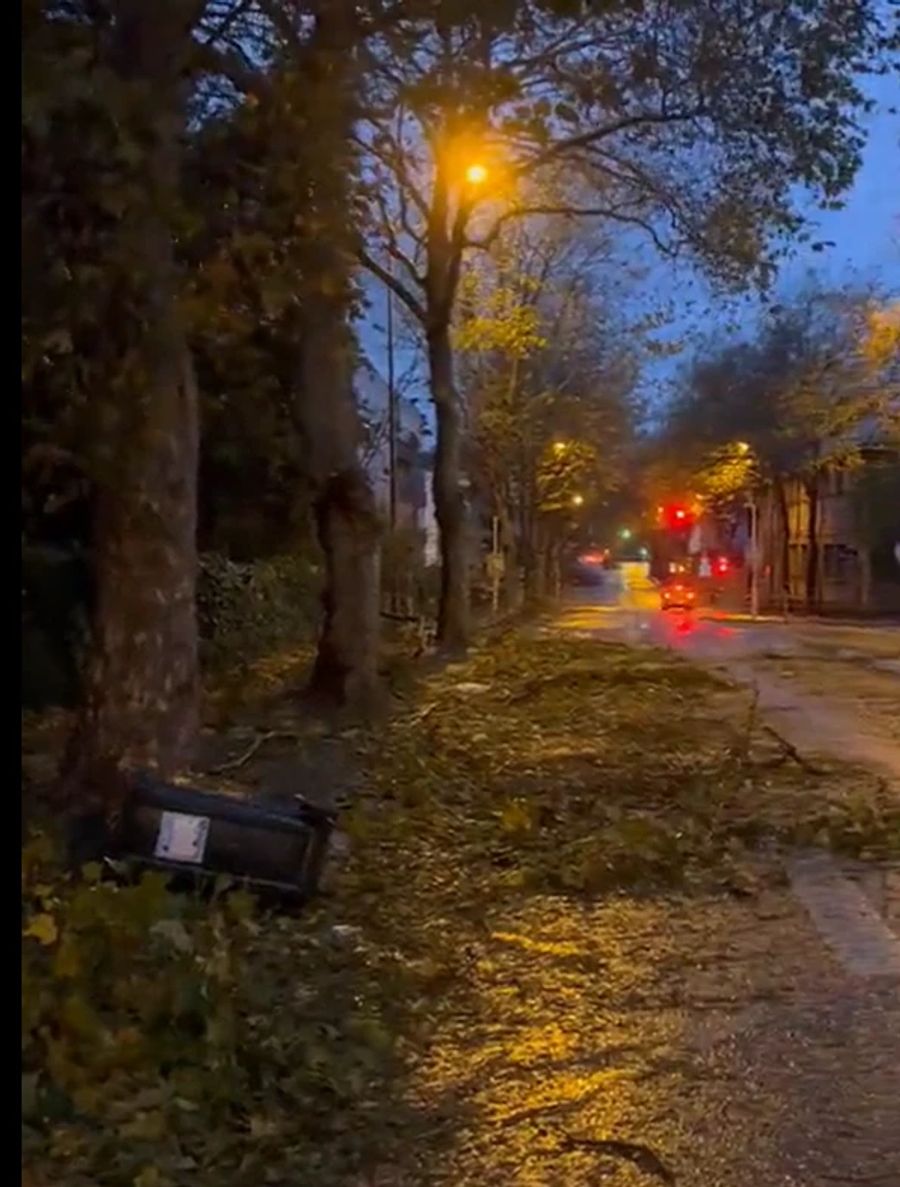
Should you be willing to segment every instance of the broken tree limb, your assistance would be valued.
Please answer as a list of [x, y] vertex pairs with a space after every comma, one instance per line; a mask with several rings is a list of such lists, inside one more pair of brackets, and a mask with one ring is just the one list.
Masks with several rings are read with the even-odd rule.
[[824, 769], [809, 762], [790, 741], [783, 736], [773, 727], [767, 723], [762, 725], [762, 729], [773, 737], [783, 749], [784, 753], [805, 770], [814, 775], [822, 776], [828, 773]]
[[292, 731], [274, 730], [263, 733], [257, 736], [247, 749], [238, 756], [219, 765], [208, 769], [207, 773], [215, 775], [222, 774], [239, 768], [251, 759], [266, 742], [278, 739], [300, 741], [300, 735]]
[[642, 1144], [612, 1139], [594, 1139], [578, 1137], [567, 1132], [557, 1130], [554, 1135], [566, 1149], [587, 1151], [628, 1161], [645, 1173], [655, 1176], [668, 1187], [675, 1187], [676, 1178], [674, 1174], [652, 1149]]

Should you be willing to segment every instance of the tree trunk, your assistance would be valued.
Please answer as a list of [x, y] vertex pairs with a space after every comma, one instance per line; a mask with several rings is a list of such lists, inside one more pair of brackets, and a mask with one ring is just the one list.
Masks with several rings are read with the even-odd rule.
[[309, 692], [332, 705], [347, 707], [368, 716], [377, 706], [379, 695], [377, 663], [380, 620], [379, 605], [378, 527], [372, 492], [360, 467], [348, 467], [324, 481], [314, 502], [319, 541], [326, 559], [326, 579], [323, 597], [323, 620]]
[[539, 603], [547, 596], [550, 580], [550, 564], [551, 548], [549, 534], [541, 517], [536, 517], [533, 529], [533, 542], [530, 558], [530, 562], [526, 575], [526, 595], [530, 602]]
[[557, 601], [561, 597], [562, 585], [561, 544], [554, 543], [550, 552], [550, 564], [553, 596]]
[[[372, 492], [357, 453], [362, 434], [352, 388], [353, 342], [346, 321], [346, 305], [337, 297], [321, 296], [306, 313], [302, 331], [302, 358], [294, 395], [295, 419], [306, 450], [318, 538], [325, 560], [322, 620], [309, 693], [332, 707], [348, 708], [368, 715], [377, 702], [379, 687], [377, 668], [380, 621], [379, 564], [380, 530]], [[323, 246], [320, 264], [330, 276], [350, 263], [336, 250]], [[331, 271], [327, 271], [325, 256], [331, 257]]]
[[502, 582], [502, 600], [505, 609], [509, 611], [518, 609], [522, 600], [522, 592], [519, 568], [519, 551], [508, 500], [505, 494], [500, 494], [498, 498], [497, 508], [500, 525], [500, 533], [501, 547], [504, 558], [504, 570]]
[[863, 609], [867, 611], [871, 609], [872, 603], [872, 554], [868, 546], [861, 544], [858, 551], [859, 561], [860, 591], [860, 603]]
[[181, 138], [184, 126], [183, 61], [190, 44], [182, 3], [164, 0], [148, 7], [139, 0], [120, 0], [114, 5], [115, 31], [110, 65], [131, 88], [142, 84], [147, 97], [126, 114], [123, 134], [144, 151], [135, 171], [141, 187], [120, 220], [121, 251], [129, 272], [124, 281], [130, 300], [117, 310], [130, 346], [103, 406], [102, 432], [96, 444], [96, 494], [93, 547], [96, 602], [83, 708], [64, 763], [65, 781], [73, 790], [103, 788], [120, 768], [146, 767], [168, 777], [188, 760], [197, 729], [198, 666], [195, 605], [198, 402], [193, 368], [179, 306], [179, 279], [170, 220], [178, 205]]
[[452, 350], [448, 324], [441, 324], [428, 334], [428, 352], [432, 394], [436, 410], [437, 428], [433, 487], [436, 517], [440, 532], [441, 568], [440, 598], [438, 616], [438, 641], [446, 649], [453, 651], [464, 649], [469, 638], [469, 597], [465, 507], [461, 487], [462, 419], [458, 396], [454, 384]]
[[[304, 263], [309, 292], [300, 317], [301, 362], [294, 395], [295, 418], [306, 447], [318, 537], [326, 561], [322, 622], [309, 692], [329, 705], [369, 715], [379, 701], [378, 650], [380, 623], [379, 555], [380, 531], [374, 498], [359, 456], [363, 435], [353, 388], [356, 350], [349, 324], [356, 245], [349, 236], [345, 243], [322, 239]], [[355, 66], [350, 47], [354, 33], [353, 12], [346, 0], [335, 0], [320, 6], [313, 51], [307, 64], [307, 87], [315, 93], [310, 106], [319, 112], [319, 134], [332, 153], [322, 164], [320, 202], [348, 210], [352, 204], [349, 186], [353, 163], [351, 149], [355, 115]]]
[[790, 561], [790, 518], [785, 487], [782, 478], [776, 478], [774, 484], [780, 529], [780, 552], [779, 563], [783, 608], [786, 612], [790, 604], [791, 590]]
[[805, 580], [805, 599], [807, 612], [812, 613], [819, 607], [819, 555], [818, 532], [819, 500], [819, 488], [818, 475], [814, 476], [805, 482], [808, 504], [808, 530], [807, 541], [808, 547]]

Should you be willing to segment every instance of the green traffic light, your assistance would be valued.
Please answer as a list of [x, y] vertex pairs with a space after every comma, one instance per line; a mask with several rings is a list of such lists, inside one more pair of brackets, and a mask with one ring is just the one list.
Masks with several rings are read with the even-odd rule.
[[632, 536], [631, 530], [627, 528], [620, 529], [619, 535], [621, 539], [626, 540], [630, 539]]

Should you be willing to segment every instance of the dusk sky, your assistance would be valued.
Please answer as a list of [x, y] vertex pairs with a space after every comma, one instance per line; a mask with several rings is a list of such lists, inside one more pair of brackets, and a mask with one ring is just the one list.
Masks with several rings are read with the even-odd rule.
[[[900, 79], [893, 75], [872, 80], [866, 89], [878, 106], [866, 119], [869, 136], [862, 166], [841, 210], [825, 212], [810, 211], [817, 228], [814, 238], [835, 243], [820, 253], [800, 246], [783, 266], [774, 290], [782, 297], [799, 287], [810, 272], [827, 285], [873, 285], [900, 296]], [[679, 310], [666, 333], [685, 344], [680, 354], [646, 366], [640, 388], [655, 404], [664, 397], [672, 378], [706, 336], [728, 334], [727, 323], [750, 327], [762, 304], [758, 296], [748, 294], [726, 305], [721, 298], [712, 298], [703, 280], [688, 263], [677, 265], [655, 257], [651, 245], [628, 242], [629, 260], [637, 255], [651, 272], [644, 284], [634, 291], [635, 310], [671, 301]], [[363, 346], [375, 367], [386, 375], [383, 327], [385, 299], [379, 285], [370, 287], [372, 304], [362, 329]], [[398, 373], [409, 366], [409, 353], [401, 351], [396, 363]], [[428, 407], [424, 385], [420, 393], [423, 407]]]
[[[835, 245], [816, 252], [806, 245], [798, 245], [783, 264], [769, 300], [786, 299], [810, 278], [827, 286], [873, 286], [897, 297], [900, 293], [900, 79], [895, 75], [873, 79], [865, 89], [877, 105], [866, 119], [868, 139], [861, 167], [840, 211], [818, 211], [810, 201], [808, 213], [816, 228], [812, 240], [830, 241]], [[672, 379], [706, 338], [719, 340], [750, 331], [766, 300], [752, 292], [728, 301], [712, 296], [702, 277], [687, 263], [676, 266], [662, 259], [653, 263], [654, 285], [644, 286], [682, 309], [662, 337], [672, 336], [684, 343], [680, 354], [645, 366], [640, 388], [657, 407], [665, 397]], [[645, 298], [635, 294], [638, 307]], [[652, 258], [648, 248], [644, 258]]]

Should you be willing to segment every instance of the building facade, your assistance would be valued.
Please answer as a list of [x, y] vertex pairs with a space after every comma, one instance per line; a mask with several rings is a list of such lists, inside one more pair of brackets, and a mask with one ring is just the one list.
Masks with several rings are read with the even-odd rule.
[[[820, 474], [814, 487], [795, 477], [768, 486], [756, 499], [760, 599], [763, 607], [778, 609], [809, 606], [824, 611], [900, 613], [900, 566], [892, 561], [891, 550], [881, 546], [866, 527], [866, 509], [860, 486], [866, 482], [868, 467], [882, 463], [883, 458], [871, 452], [855, 468], [830, 467]], [[900, 540], [900, 500], [895, 507], [880, 506], [876, 509], [884, 525], [881, 532], [891, 534], [891, 516], [895, 523], [895, 540]]]
[[[427, 534], [433, 517], [430, 486], [430, 459], [424, 445], [427, 428], [424, 416], [411, 400], [396, 396], [396, 444], [395, 455], [396, 477], [396, 527]], [[364, 439], [361, 445], [362, 462], [370, 481], [378, 510], [387, 523], [390, 516], [391, 486], [390, 411], [388, 386], [380, 374], [365, 361], [357, 373], [354, 384], [357, 400], [364, 426]]]

